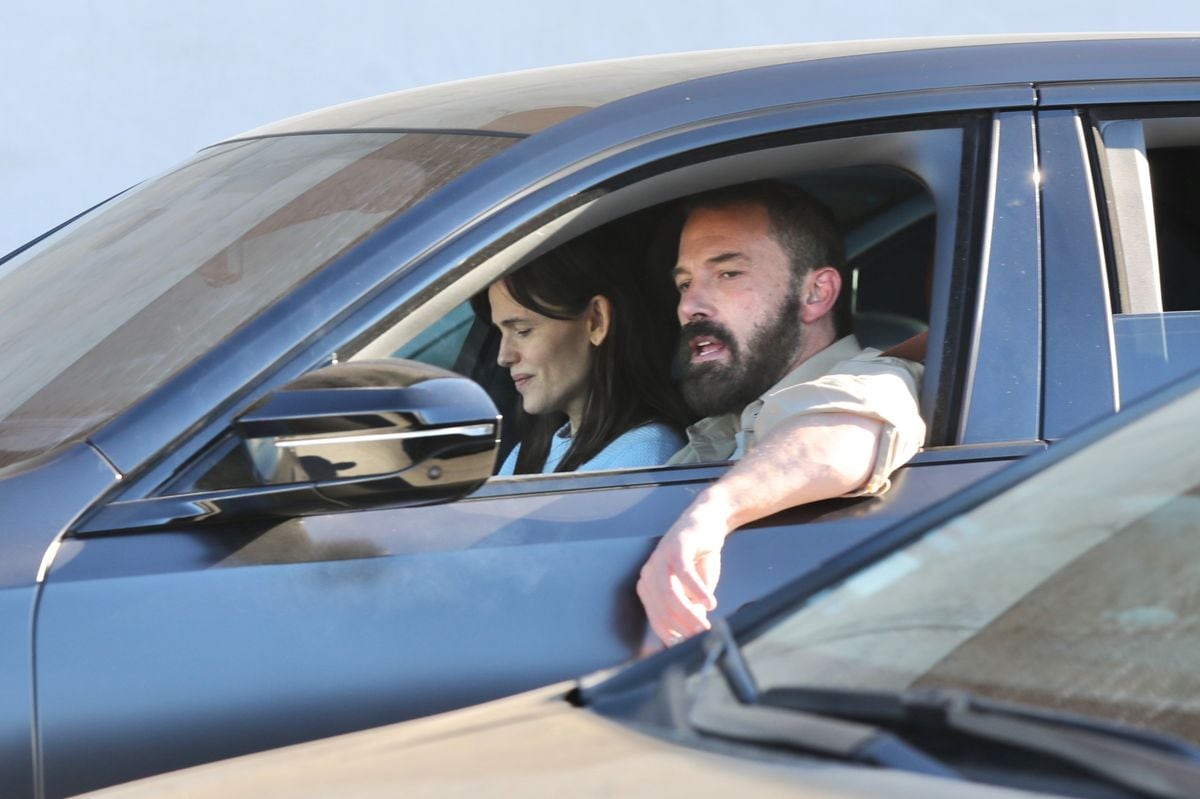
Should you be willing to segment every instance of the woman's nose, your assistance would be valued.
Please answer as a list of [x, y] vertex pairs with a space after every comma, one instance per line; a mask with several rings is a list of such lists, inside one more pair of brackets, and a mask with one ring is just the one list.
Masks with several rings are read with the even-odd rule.
[[502, 337], [497, 358], [497, 362], [501, 367], [508, 368], [515, 364], [519, 359], [515, 349], [509, 344], [506, 337]]

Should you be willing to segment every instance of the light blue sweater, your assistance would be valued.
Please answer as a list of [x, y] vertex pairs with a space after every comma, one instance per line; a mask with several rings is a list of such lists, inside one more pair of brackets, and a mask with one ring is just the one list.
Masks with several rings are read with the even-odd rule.
[[[661, 422], [651, 422], [632, 429], [617, 437], [591, 459], [580, 465], [576, 471], [593, 471], [609, 469], [655, 466], [663, 464], [685, 444], [685, 438], [676, 428]], [[554, 433], [542, 473], [552, 473], [571, 446], [570, 425], [566, 424]], [[513, 475], [520, 449], [519, 445], [512, 450], [497, 475]]]

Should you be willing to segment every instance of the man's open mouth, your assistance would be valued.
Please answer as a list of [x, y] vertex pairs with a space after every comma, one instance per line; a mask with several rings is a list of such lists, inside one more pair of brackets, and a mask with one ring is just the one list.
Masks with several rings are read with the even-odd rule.
[[707, 336], [698, 336], [690, 339], [689, 343], [692, 363], [697, 363], [720, 358], [727, 348], [724, 343], [715, 337]]

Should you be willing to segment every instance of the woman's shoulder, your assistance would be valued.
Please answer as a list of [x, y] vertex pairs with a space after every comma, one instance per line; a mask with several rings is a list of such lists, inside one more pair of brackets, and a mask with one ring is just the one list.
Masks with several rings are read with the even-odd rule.
[[664, 465], [686, 442], [684, 435], [678, 428], [663, 422], [649, 422], [629, 430], [617, 437], [592, 459], [581, 465], [579, 470], [595, 470]]
[[496, 476], [510, 476], [514, 475], [517, 460], [519, 456], [521, 446], [519, 442], [509, 453], [499, 470], [496, 472]]
[[682, 431], [676, 426], [660, 421], [653, 421], [642, 424], [627, 431], [617, 438], [613, 443], [618, 441], [639, 442], [660, 442], [683, 443], [686, 439]]

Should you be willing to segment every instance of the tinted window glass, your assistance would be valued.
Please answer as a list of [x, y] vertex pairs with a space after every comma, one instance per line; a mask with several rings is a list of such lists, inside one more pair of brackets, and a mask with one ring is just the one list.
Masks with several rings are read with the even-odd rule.
[[122, 196], [0, 267], [0, 339], [10, 344], [0, 354], [0, 467], [17, 463], [86, 434], [179, 371], [313, 273], [439, 186], [514, 143], [517, 139], [455, 135], [374, 133], [283, 137], [236, 143], [208, 150], [185, 165]]
[[1200, 310], [1200, 146], [1151, 148], [1147, 153], [1149, 164], [1164, 311]]
[[[1124, 405], [1200, 368], [1200, 210], [1200, 117], [1180, 115], [1181, 108], [1157, 108], [1115, 117], [1113, 121], [1101, 123], [1106, 148], [1122, 147], [1138, 156], [1132, 161], [1126, 157], [1125, 168], [1109, 166], [1109, 216], [1119, 263], [1122, 259], [1127, 280], [1116, 279], [1117, 295], [1113, 305], [1122, 311], [1112, 318], [1117, 359], [1120, 400]], [[1132, 247], [1120, 240], [1132, 220]], [[1144, 243], [1135, 228], [1145, 223]], [[1130, 169], [1128, 165], [1141, 163], [1138, 169]], [[1109, 135], [1115, 128], [1121, 135]]]
[[[933, 264], [936, 218], [933, 199], [927, 188], [910, 174], [891, 167], [863, 166], [810, 172], [788, 177], [830, 207], [847, 244], [847, 281], [842, 289], [851, 294], [854, 331], [863, 345], [885, 349], [928, 329], [929, 311], [928, 284]], [[642, 324], [644, 334], [670, 335], [669, 349], [674, 346], [679, 325], [675, 319], [678, 294], [669, 276], [676, 261], [681, 221], [674, 200], [623, 216], [596, 229], [589, 236], [612, 268], [631, 269], [657, 322]], [[462, 303], [390, 356], [432, 363], [470, 377], [484, 387], [506, 420], [502, 450], [505, 454], [517, 443], [519, 402], [508, 369], [497, 365], [499, 340], [488, 319], [476, 319], [468, 303]]]
[[468, 334], [475, 320], [475, 315], [469, 303], [464, 302], [393, 354], [392, 357], [413, 360], [438, 366], [445, 369], [454, 370], [459, 362]]

